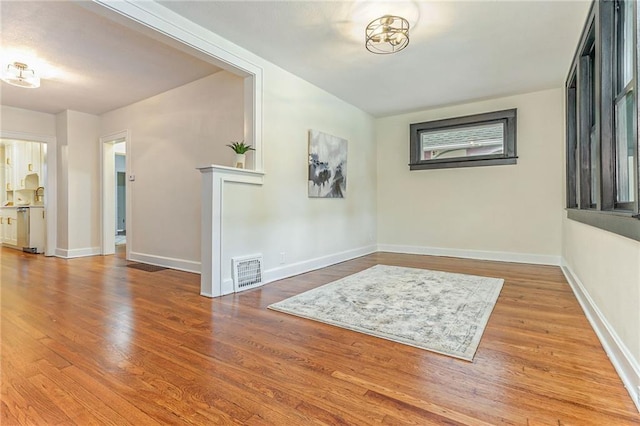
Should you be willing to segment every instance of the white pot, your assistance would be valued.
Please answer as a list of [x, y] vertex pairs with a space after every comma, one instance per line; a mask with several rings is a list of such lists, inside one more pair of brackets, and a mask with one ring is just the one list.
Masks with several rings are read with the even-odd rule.
[[245, 168], [246, 154], [235, 154], [235, 158], [234, 167], [243, 169]]

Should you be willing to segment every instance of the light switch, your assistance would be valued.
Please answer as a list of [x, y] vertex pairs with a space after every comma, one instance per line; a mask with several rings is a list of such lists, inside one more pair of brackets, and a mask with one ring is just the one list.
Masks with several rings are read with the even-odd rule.
[[128, 178], [131, 182], [135, 181], [135, 175], [131, 174], [131, 176], [130, 174]]

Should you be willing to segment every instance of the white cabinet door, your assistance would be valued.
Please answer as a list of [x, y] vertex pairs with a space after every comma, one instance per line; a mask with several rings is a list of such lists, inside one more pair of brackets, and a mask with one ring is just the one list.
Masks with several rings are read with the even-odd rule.
[[5, 209], [3, 216], [4, 216], [3, 223], [3, 243], [15, 246], [17, 245], [17, 211], [14, 209]]
[[45, 233], [45, 219], [44, 208], [36, 207], [30, 207], [30, 234], [29, 247], [38, 249], [35, 251], [38, 253], [44, 253]]
[[31, 142], [30, 145], [30, 156], [29, 161], [27, 165], [27, 173], [37, 173], [39, 176], [41, 184], [42, 182], [42, 173], [41, 175], [42, 167], [42, 143]]
[[9, 244], [10, 240], [9, 233], [10, 235], [10, 224], [11, 220], [10, 215], [10, 210], [8, 209], [3, 209], [1, 214], [2, 218], [1, 222], [2, 232], [2, 240], [1, 240], [3, 244]]
[[16, 189], [15, 180], [15, 154], [14, 156], [15, 148], [15, 144], [6, 144], [5, 147], [4, 163], [5, 167], [5, 191], [11, 191]]
[[[10, 238], [11, 230], [11, 219], [7, 214], [5, 217], [4, 215], [3, 228], [3, 244], [10, 244], [11, 242], [11, 236]], [[16, 241], [17, 243], [17, 239], [16, 237]]]
[[9, 234], [8, 243], [15, 246], [17, 245], [17, 210], [15, 209], [11, 209], [11, 213], [9, 217], [11, 219], [9, 227]]
[[16, 177], [15, 176], [16, 182], [16, 189], [24, 189], [26, 186], [25, 178], [28, 172], [28, 165], [30, 160], [31, 154], [31, 143], [23, 143], [19, 142], [14, 145], [14, 153], [13, 155], [15, 163]]

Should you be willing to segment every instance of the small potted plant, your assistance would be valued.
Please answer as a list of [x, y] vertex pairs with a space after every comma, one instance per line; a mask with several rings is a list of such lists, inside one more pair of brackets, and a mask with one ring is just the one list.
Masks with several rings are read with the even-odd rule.
[[236, 154], [234, 163], [236, 168], [245, 168], [246, 154], [249, 151], [254, 151], [256, 150], [250, 146], [252, 145], [246, 145], [243, 140], [239, 142], [234, 142], [226, 145], [231, 148]]

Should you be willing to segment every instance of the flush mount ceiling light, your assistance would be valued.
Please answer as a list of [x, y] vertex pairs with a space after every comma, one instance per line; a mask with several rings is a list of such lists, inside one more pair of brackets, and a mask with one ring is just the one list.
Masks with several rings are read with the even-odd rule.
[[36, 76], [35, 71], [31, 69], [29, 69], [27, 64], [19, 62], [14, 62], [13, 64], [8, 64], [5, 70], [3, 71], [1, 79], [7, 83], [16, 86], [26, 88], [36, 88], [40, 87], [40, 78]]
[[398, 16], [386, 15], [374, 20], [367, 25], [366, 32], [366, 48], [371, 52], [377, 54], [388, 54], [398, 52], [405, 48], [409, 43], [409, 24], [407, 20]]

